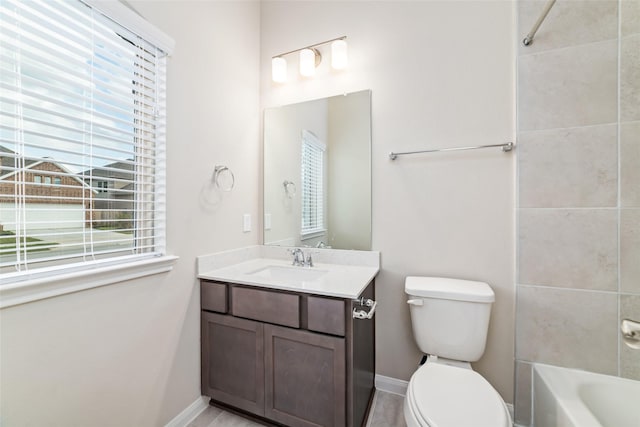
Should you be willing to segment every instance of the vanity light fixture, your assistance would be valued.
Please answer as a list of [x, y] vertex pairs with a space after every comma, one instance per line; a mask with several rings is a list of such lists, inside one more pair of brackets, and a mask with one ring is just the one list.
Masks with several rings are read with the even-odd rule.
[[294, 53], [299, 52], [299, 71], [302, 76], [307, 77], [311, 77], [315, 75], [315, 70], [321, 62], [322, 56], [320, 52], [316, 47], [331, 43], [331, 62], [332, 68], [339, 70], [346, 69], [348, 62], [346, 36], [340, 37], [277, 55], [272, 58], [272, 78], [274, 82], [283, 83], [287, 81], [287, 63], [284, 56]]
[[347, 68], [348, 63], [347, 46], [347, 42], [343, 39], [339, 39], [332, 42], [331, 47], [331, 60], [332, 68], [337, 70], [341, 70]]
[[317, 49], [313, 48], [305, 48], [300, 51], [299, 58], [299, 71], [301, 75], [307, 77], [311, 77], [315, 75], [315, 69], [317, 65], [321, 62], [322, 57], [320, 53]]
[[282, 83], [286, 82], [287, 78], [287, 63], [285, 59], [281, 57], [276, 57], [272, 59], [272, 78], [274, 82]]

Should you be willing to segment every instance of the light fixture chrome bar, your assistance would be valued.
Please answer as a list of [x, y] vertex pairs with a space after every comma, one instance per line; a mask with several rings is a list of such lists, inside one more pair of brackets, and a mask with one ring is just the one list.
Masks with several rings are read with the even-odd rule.
[[338, 40], [346, 40], [347, 36], [342, 36], [340, 37], [334, 38], [329, 40], [318, 43], [304, 47], [287, 52], [277, 55], [273, 56], [272, 59], [285, 56], [305, 49], [310, 49]]
[[549, 0], [546, 4], [542, 13], [530, 31], [523, 40], [523, 44], [528, 47], [533, 41], [534, 37], [540, 26], [546, 17], [553, 6], [557, 0]]
[[501, 147], [503, 152], [508, 152], [512, 150], [515, 146], [513, 142], [507, 142], [509, 143], [486, 145], [479, 146], [461, 147], [439, 149], [425, 150], [406, 152], [393, 152], [389, 153], [389, 158], [394, 161], [398, 156], [405, 155], [440, 152], [458, 151], [478, 149], [493, 148]]

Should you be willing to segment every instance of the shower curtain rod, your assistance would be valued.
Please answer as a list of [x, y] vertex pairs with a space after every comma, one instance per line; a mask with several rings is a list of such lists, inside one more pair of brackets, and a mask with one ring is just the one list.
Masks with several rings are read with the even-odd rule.
[[530, 31], [523, 40], [523, 44], [528, 47], [533, 41], [534, 37], [540, 26], [553, 6], [557, 0], [549, 0], [546, 4], [542, 13]]

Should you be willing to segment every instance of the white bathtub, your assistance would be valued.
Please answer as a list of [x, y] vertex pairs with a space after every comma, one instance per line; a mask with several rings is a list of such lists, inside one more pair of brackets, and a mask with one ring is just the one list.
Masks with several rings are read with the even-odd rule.
[[640, 427], [640, 382], [622, 378], [583, 371], [540, 364], [535, 364], [533, 376], [534, 403], [533, 420], [535, 427]]

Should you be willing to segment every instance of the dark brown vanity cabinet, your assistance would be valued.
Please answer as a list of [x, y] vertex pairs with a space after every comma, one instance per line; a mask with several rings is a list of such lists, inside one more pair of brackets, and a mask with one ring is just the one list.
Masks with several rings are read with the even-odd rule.
[[[329, 426], [342, 427], [355, 427], [364, 425], [374, 389], [374, 335], [373, 320], [356, 320], [351, 317], [352, 300], [278, 291], [202, 280], [201, 285], [202, 323], [202, 393], [212, 398], [213, 403], [223, 404], [281, 425], [293, 427]], [[362, 295], [373, 299], [373, 281]]]
[[265, 394], [265, 417], [289, 426], [345, 426], [345, 418], [346, 378], [345, 373], [345, 339], [299, 330], [265, 324], [265, 390], [270, 391]]
[[257, 415], [264, 415], [264, 329], [261, 323], [231, 316], [202, 311], [201, 343], [202, 347], [202, 392], [213, 399]]

